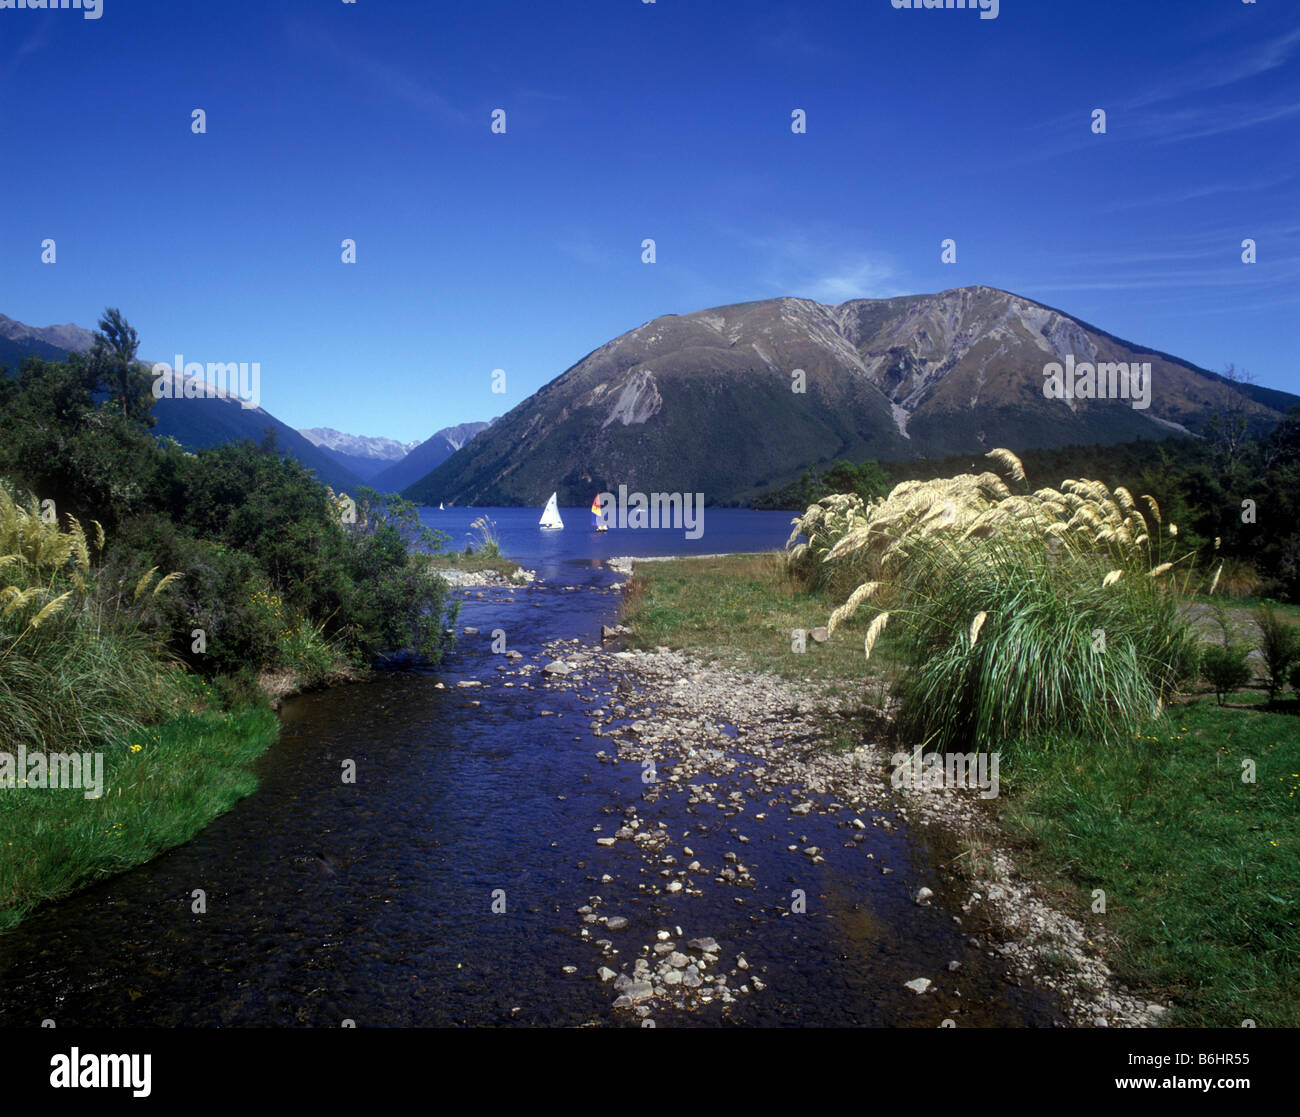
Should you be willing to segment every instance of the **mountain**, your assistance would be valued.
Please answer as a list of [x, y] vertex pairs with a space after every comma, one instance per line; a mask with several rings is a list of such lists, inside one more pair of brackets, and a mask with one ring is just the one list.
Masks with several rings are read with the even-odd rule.
[[94, 334], [73, 324], [40, 328], [34, 328], [0, 314], [0, 368], [16, 370], [26, 356], [32, 356], [51, 361], [63, 360], [69, 350], [89, 350]]
[[[188, 449], [195, 450], [234, 441], [249, 439], [260, 444], [270, 432], [274, 434], [276, 447], [316, 473], [317, 479], [339, 491], [355, 490], [362, 480], [329, 451], [316, 446], [262, 408], [245, 408], [237, 399], [227, 396], [215, 396], [211, 398], [165, 398], [156, 400], [152, 409], [157, 421], [151, 432], [158, 437], [172, 437]], [[173, 371], [174, 395], [184, 392]]]
[[316, 446], [324, 450], [363, 481], [369, 483], [386, 468], [400, 460], [421, 443], [417, 441], [406, 443], [383, 437], [357, 436], [340, 432], [331, 428], [310, 428], [297, 432]]
[[[355, 489], [361, 479], [327, 450], [319, 448], [262, 408], [245, 408], [236, 400], [226, 396], [183, 399], [184, 381], [172, 374], [177, 398], [156, 399], [152, 411], [157, 421], [151, 432], [157, 437], [173, 437], [190, 451], [246, 438], [261, 444], [269, 430], [274, 433], [277, 447], [316, 472], [318, 479], [338, 490]], [[76, 325], [34, 328], [0, 315], [0, 367], [16, 369], [25, 356], [32, 355], [51, 361], [65, 360], [70, 352], [89, 350], [95, 334]]]
[[[1270, 429], [1300, 396], [1231, 382], [1174, 356], [1114, 336], [1066, 313], [1002, 290], [981, 286], [886, 299], [856, 299], [834, 306], [797, 298], [779, 298], [657, 318], [595, 350], [522, 403], [403, 494], [416, 501], [538, 506], [556, 489], [562, 504], [585, 505], [599, 491], [702, 492], [711, 504], [745, 503], [760, 491], [792, 480], [808, 466], [841, 458], [895, 460], [1006, 448], [1043, 448], [1196, 434], [1219, 408], [1240, 407], [1256, 430]], [[1134, 399], [1045, 398], [1045, 364], [1071, 362], [1151, 363], [1149, 407], [1133, 407]], [[792, 391], [796, 370], [804, 370], [806, 391]]]
[[377, 490], [399, 492], [424, 477], [467, 444], [481, 432], [498, 420], [494, 419], [487, 422], [469, 422], [446, 428], [439, 431], [412, 449], [409, 454], [377, 475], [370, 483]]

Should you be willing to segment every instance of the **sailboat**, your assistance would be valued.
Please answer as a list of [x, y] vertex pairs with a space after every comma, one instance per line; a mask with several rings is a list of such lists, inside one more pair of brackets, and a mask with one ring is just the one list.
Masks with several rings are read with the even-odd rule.
[[591, 508], [592, 526], [595, 531], [600, 532], [604, 532], [608, 530], [608, 525], [603, 516], [598, 493], [593, 499]]
[[558, 511], [557, 494], [553, 491], [545, 507], [539, 526], [544, 529], [562, 529], [564, 525]]
[[439, 510], [445, 510], [445, 505], [441, 502], [440, 501]]

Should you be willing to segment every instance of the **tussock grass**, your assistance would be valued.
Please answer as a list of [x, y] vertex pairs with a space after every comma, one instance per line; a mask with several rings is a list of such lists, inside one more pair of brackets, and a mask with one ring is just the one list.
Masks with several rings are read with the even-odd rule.
[[[90, 539], [76, 518], [44, 518], [35, 499], [24, 507], [0, 486], [0, 746], [16, 769], [20, 754], [82, 753], [102, 757], [104, 784], [100, 798], [86, 799], [85, 789], [27, 786], [27, 769], [12, 771], [13, 785], [0, 787], [0, 932], [13, 928], [35, 905], [142, 862], [189, 837], [256, 785], [246, 763], [276, 738], [279, 723], [265, 706], [231, 714], [214, 707], [204, 682], [179, 670], [143, 622], [146, 610], [181, 577], [152, 569], [125, 585], [114, 585], [90, 562], [105, 546], [99, 524]], [[319, 645], [319, 631], [303, 634], [307, 652]]]
[[1125, 489], [1087, 480], [1067, 480], [1058, 488], [1016, 493], [1008, 485], [1025, 481], [1019, 461], [1006, 450], [987, 455], [1006, 471], [1007, 481], [992, 472], [898, 485], [887, 497], [867, 504], [851, 494], [826, 499], [795, 521], [788, 554], [789, 570], [811, 587], [837, 593], [846, 581], [825, 571], [841, 565], [858, 585], [829, 617], [832, 632], [867, 603], [877, 611], [863, 646], [869, 659], [882, 626], [898, 630], [897, 649], [905, 668], [898, 684], [899, 728], [906, 737], [943, 748], [987, 748], [1002, 740], [1061, 730], [1103, 736], [1128, 732], [1162, 706], [1194, 671], [1197, 645], [1180, 607], [1189, 571], [1172, 554], [1175, 524], [1162, 531], [1159, 507], [1149, 495], [1138, 501]]
[[180, 577], [172, 573], [154, 583], [156, 568], [139, 578], [132, 592], [103, 584], [91, 568], [91, 552], [103, 549], [104, 534], [97, 523], [92, 542], [74, 517], [67, 516], [65, 528], [43, 517], [34, 497], [25, 508], [0, 485], [0, 581], [9, 583], [0, 587], [0, 740], [8, 750], [20, 745], [40, 751], [64, 751], [96, 746], [122, 737], [163, 714], [173, 696], [170, 672], [158, 642], [145, 634], [139, 623], [143, 608]]

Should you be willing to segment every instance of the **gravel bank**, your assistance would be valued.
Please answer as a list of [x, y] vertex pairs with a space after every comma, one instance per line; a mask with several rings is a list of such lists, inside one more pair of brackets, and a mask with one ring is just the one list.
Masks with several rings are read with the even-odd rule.
[[[1166, 1008], [1135, 997], [1117, 985], [1101, 954], [1106, 934], [1054, 908], [1032, 882], [1022, 878], [1009, 852], [989, 832], [989, 817], [975, 790], [896, 791], [890, 783], [890, 749], [872, 744], [832, 752], [824, 750], [825, 720], [850, 711], [833, 691], [719, 666], [662, 648], [652, 653], [605, 649], [565, 640], [547, 647], [550, 663], [521, 665], [525, 674], [538, 673], [549, 688], [597, 690], [589, 711], [591, 733], [610, 744], [595, 754], [601, 762], [632, 761], [649, 774], [643, 799], [680, 794], [692, 805], [712, 807], [737, 824], [751, 818], [827, 815], [843, 830], [847, 845], [864, 840], [871, 827], [938, 827], [961, 840], [973, 832], [981, 835], [979, 864], [971, 876], [949, 876], [961, 912], [992, 925], [1001, 941], [970, 940], [970, 946], [992, 951], [1018, 979], [1057, 992], [1065, 1015], [1077, 1026], [1139, 1027], [1157, 1025]], [[609, 937], [624, 921], [595, 895], [577, 912], [583, 937], [600, 953], [599, 977], [610, 984], [615, 1006], [648, 1017], [658, 1004], [681, 1008], [763, 992], [764, 983], [744, 957], [730, 954], [712, 939], [683, 940], [677, 927], [660, 927], [652, 941], [632, 945]], [[742, 854], [729, 853], [725, 865], [704, 865], [629, 808], [615, 831], [593, 838], [605, 847], [630, 842], [655, 869], [665, 892], [690, 894], [700, 877], [710, 877], [743, 889], [755, 880]], [[954, 960], [946, 972], [918, 976], [906, 985], [920, 996], [958, 982], [960, 965]], [[815, 862], [825, 853], [812, 845], [802, 852]]]

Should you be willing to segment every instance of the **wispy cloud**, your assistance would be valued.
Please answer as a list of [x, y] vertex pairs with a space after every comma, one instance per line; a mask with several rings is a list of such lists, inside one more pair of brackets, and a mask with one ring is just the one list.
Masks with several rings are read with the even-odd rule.
[[431, 116], [457, 123], [467, 122], [466, 114], [419, 78], [389, 60], [365, 53], [353, 43], [346, 47], [320, 27], [292, 18], [286, 25], [287, 36], [292, 44], [325, 60], [368, 85], [377, 93], [405, 103]]
[[[1226, 58], [1202, 58], [1172, 77], [1106, 106], [1109, 141], [1166, 144], [1208, 138], [1291, 119], [1300, 114], [1296, 98], [1276, 95], [1228, 100], [1217, 96], [1216, 104], [1174, 107], [1175, 102], [1259, 77], [1287, 63], [1300, 49], [1300, 27], [1263, 42], [1239, 49]], [[1087, 115], [1072, 111], [1039, 123], [1034, 131], [1066, 137], [1056, 144], [1036, 144], [1013, 163], [1031, 163], [1068, 156], [1098, 142], [1087, 129]]]
[[1153, 194], [1115, 202], [1102, 208], [1101, 212], [1115, 212], [1153, 206], [1168, 207], [1223, 194], [1257, 192], [1278, 189], [1294, 181], [1296, 175], [1286, 175], [1265, 180], [1220, 183], [1160, 194]]
[[49, 42], [54, 21], [42, 20], [36, 22], [34, 30], [23, 38], [11, 54], [0, 63], [0, 79], [7, 80], [12, 76], [24, 59], [41, 51]]
[[1272, 39], [1236, 50], [1226, 58], [1216, 60], [1214, 65], [1190, 65], [1174, 77], [1137, 95], [1128, 102], [1128, 107], [1135, 109], [1234, 84], [1264, 74], [1286, 63], [1300, 48], [1300, 26]]
[[785, 229], [759, 234], [737, 229], [720, 230], [753, 258], [752, 272], [767, 297], [783, 295], [810, 298], [820, 302], [837, 303], [856, 298], [886, 298], [909, 293], [900, 275], [887, 257], [864, 248], [846, 246], [844, 234], [814, 226], [797, 229]]

